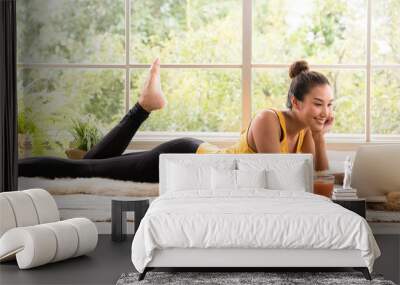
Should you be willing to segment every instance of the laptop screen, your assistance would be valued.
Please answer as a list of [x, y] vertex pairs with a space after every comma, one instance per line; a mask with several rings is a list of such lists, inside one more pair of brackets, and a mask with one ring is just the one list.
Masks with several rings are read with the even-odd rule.
[[357, 193], [360, 198], [365, 198], [369, 201], [374, 202], [386, 202], [386, 193], [394, 191], [400, 191], [400, 144], [387, 144], [385, 145], [363, 146], [358, 148], [354, 161], [351, 182], [351, 186], [357, 189]]

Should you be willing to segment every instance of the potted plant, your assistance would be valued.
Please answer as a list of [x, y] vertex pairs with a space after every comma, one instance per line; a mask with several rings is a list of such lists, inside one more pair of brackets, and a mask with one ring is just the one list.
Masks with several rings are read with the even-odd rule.
[[30, 156], [30, 151], [32, 146], [31, 141], [31, 135], [33, 135], [37, 128], [34, 122], [28, 118], [23, 110], [19, 110], [17, 120], [18, 143], [18, 153], [19, 157], [25, 157]]
[[87, 152], [89, 150], [96, 144], [101, 140], [102, 134], [92, 121], [93, 120], [87, 119], [89, 120], [72, 120], [72, 127], [70, 132], [74, 138], [70, 145], [70, 149], [66, 150], [65, 152], [68, 158], [73, 159], [82, 159]]

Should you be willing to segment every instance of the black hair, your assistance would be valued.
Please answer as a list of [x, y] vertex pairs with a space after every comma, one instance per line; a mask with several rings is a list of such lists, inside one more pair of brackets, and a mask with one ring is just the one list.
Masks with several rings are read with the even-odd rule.
[[310, 71], [308, 63], [303, 60], [294, 62], [289, 69], [289, 76], [292, 80], [289, 89], [287, 99], [287, 107], [291, 109], [292, 108], [291, 97], [294, 96], [298, 101], [303, 101], [305, 95], [314, 87], [320, 85], [330, 85], [329, 81], [326, 76], [321, 73], [314, 71]]

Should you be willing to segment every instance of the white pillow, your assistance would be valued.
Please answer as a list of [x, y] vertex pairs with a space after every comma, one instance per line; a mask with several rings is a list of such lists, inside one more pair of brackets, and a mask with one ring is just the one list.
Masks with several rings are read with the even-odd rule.
[[221, 169], [217, 169], [213, 168], [211, 171], [211, 186], [212, 190], [230, 190], [228, 191], [238, 190], [242, 188], [267, 188], [266, 170], [237, 170]]
[[229, 191], [236, 190], [236, 170], [228, 169], [217, 169], [213, 167], [211, 171], [211, 189], [214, 190], [222, 189], [229, 190]]
[[306, 192], [306, 187], [307, 183], [306, 178], [304, 172], [304, 167], [300, 165], [296, 166], [298, 167], [292, 169], [289, 171], [284, 171], [276, 169], [272, 169], [267, 171], [267, 188], [273, 190], [299, 191]]
[[267, 171], [264, 169], [260, 170], [236, 170], [237, 182], [237, 188], [267, 188]]
[[247, 159], [238, 159], [238, 166], [239, 170], [247, 170], [256, 171], [262, 169], [266, 169], [266, 176], [267, 186], [266, 188], [274, 190], [301, 191], [307, 191], [309, 171], [307, 163], [303, 160], [285, 159], [280, 158], [276, 159], [258, 159], [256, 158], [251, 160]]
[[187, 165], [176, 163], [170, 162], [168, 165], [168, 170], [167, 187], [168, 191], [181, 191], [197, 189], [211, 189], [211, 177], [210, 173], [211, 171], [211, 167], [203, 166], [199, 166]]
[[167, 174], [166, 185], [167, 191], [203, 190], [210, 191], [212, 190], [211, 179], [211, 175], [212, 169], [224, 169], [228, 171], [234, 169], [236, 164], [235, 160], [221, 160], [214, 162], [210, 162], [204, 161], [197, 164], [187, 160], [177, 160], [173, 161], [169, 161], [166, 166], [167, 168]]

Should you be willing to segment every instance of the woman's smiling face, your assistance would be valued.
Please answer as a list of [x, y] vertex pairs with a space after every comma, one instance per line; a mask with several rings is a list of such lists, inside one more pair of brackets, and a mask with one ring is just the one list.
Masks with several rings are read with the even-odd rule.
[[311, 130], [315, 131], [319, 131], [323, 129], [325, 123], [332, 118], [333, 114], [333, 94], [331, 86], [327, 84], [322, 85], [318, 85], [312, 88], [304, 97], [303, 101], [297, 101], [294, 105], [298, 112], [299, 117], [304, 124], [310, 127]]

